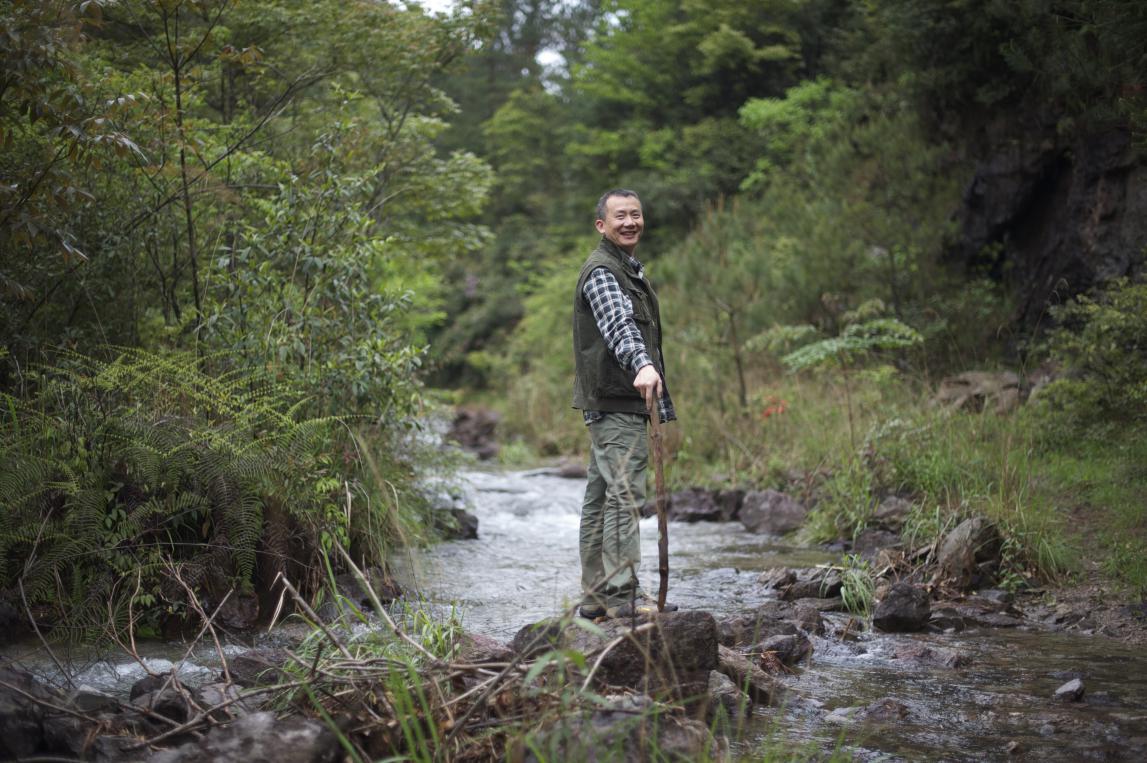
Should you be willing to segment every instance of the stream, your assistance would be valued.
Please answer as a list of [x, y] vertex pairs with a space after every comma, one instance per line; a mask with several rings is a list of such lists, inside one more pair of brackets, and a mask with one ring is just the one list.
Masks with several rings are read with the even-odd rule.
[[[840, 747], [855, 760], [1147, 760], [1147, 652], [1110, 639], [1026, 629], [985, 628], [948, 633], [905, 634], [855, 633], [851, 639], [813, 636], [813, 655], [781, 679], [789, 694], [784, 707], [755, 707], [746, 736], [733, 750], [751, 758], [787, 759], [796, 756], [819, 758]], [[577, 537], [583, 480], [563, 479], [545, 471], [499, 472], [473, 470], [462, 475], [466, 503], [479, 520], [480, 539], [448, 542], [408, 555], [393, 567], [406, 591], [418, 590], [432, 610], [458, 613], [466, 630], [508, 641], [523, 626], [557, 614], [577, 603], [579, 572]], [[762, 571], [778, 566], [809, 567], [837, 559], [822, 549], [797, 547], [745, 531], [739, 523], [670, 523], [670, 599], [685, 609], [709, 610], [718, 618], [752, 609], [776, 595], [756, 581]], [[141, 666], [121, 658], [95, 657], [81, 649], [58, 654], [76, 683], [122, 694], [146, 672]], [[158, 672], [177, 667], [185, 684], [209, 681], [218, 673], [219, 658], [207, 644], [186, 655], [180, 644], [146, 643], [138, 647], [150, 670]], [[60, 677], [51, 660], [35, 642], [5, 648], [5, 655], [57, 684]], [[896, 652], [914, 644], [961, 654], [965, 667], [938, 667], [896, 658]], [[656, 519], [642, 520], [642, 580], [649, 593], [656, 594]], [[879, 725], [852, 724], [845, 711], [886, 698], [896, 701], [896, 717]], [[1083, 702], [1063, 703], [1052, 698], [1057, 686], [1081, 676], [1088, 688]], [[847, 614], [826, 614], [829, 634], [846, 631]], [[243, 652], [247, 645], [224, 645], [227, 654]]]
[[[813, 658], [799, 665], [799, 673], [784, 678], [791, 697], [783, 708], [756, 708], [742, 753], [787, 750], [830, 751], [842, 745], [857, 760], [1147, 760], [1147, 653], [1110, 639], [1023, 629], [985, 628], [942, 634], [887, 634], [863, 632], [853, 641], [813, 636]], [[446, 542], [408, 561], [404, 573], [434, 605], [458, 607], [465, 629], [508, 641], [523, 626], [559, 612], [577, 603], [579, 572], [577, 535], [583, 480], [564, 479], [544, 472], [471, 472], [466, 474], [466, 499], [479, 521], [480, 540]], [[755, 582], [761, 571], [777, 566], [808, 567], [837, 558], [824, 550], [796, 547], [744, 531], [739, 523], [670, 523], [670, 600], [684, 608], [708, 610], [718, 617], [754, 608], [774, 594]], [[890, 697], [905, 708], [902, 718], [866, 729], [838, 723], [837, 709], [866, 705]], [[895, 651], [911, 644], [952, 650], [967, 659], [966, 668], [934, 667], [896, 659]], [[642, 520], [642, 583], [656, 594], [656, 519]], [[1079, 675], [1088, 689], [1083, 703], [1061, 703], [1051, 697], [1058, 686]], [[842, 627], [848, 615], [827, 615]]]

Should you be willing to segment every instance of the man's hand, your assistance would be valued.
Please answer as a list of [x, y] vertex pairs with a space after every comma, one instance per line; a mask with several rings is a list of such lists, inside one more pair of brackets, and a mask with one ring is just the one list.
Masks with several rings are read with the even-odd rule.
[[641, 394], [645, 401], [646, 409], [652, 414], [656, 411], [654, 407], [662, 392], [662, 381], [653, 364], [647, 364], [638, 371], [633, 385]]

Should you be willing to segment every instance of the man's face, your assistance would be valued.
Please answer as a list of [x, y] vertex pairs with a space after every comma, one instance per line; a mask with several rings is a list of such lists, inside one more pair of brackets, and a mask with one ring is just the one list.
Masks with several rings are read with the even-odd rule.
[[636, 197], [612, 196], [606, 200], [604, 219], [596, 219], [595, 226], [598, 231], [624, 251], [632, 254], [642, 233], [644, 224], [641, 205]]

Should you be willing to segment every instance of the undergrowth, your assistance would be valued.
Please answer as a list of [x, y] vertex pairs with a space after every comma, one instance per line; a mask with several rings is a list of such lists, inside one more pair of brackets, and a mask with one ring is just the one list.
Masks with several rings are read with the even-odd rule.
[[70, 353], [55, 365], [26, 373], [21, 396], [0, 396], [0, 492], [6, 505], [0, 515], [0, 592], [64, 634], [89, 640], [95, 632], [153, 631], [162, 620], [186, 615], [186, 589], [173, 581], [173, 572], [213, 607], [228, 597], [257, 596], [282, 572], [303, 590], [316, 591], [322, 580], [319, 552], [337, 542], [352, 547], [358, 558], [380, 563], [395, 539], [420, 533], [419, 504], [408, 475], [410, 470], [370, 433], [356, 436], [340, 418], [306, 416], [306, 400], [293, 389], [259, 373], [208, 373], [206, 361], [192, 356], [112, 348], [108, 360]]

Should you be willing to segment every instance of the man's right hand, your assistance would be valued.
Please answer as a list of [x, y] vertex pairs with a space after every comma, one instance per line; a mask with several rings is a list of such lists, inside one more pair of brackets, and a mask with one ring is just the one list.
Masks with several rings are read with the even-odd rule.
[[651, 362], [639, 369], [633, 385], [643, 397], [647, 409], [651, 414], [655, 411], [655, 406], [662, 393], [662, 379]]

